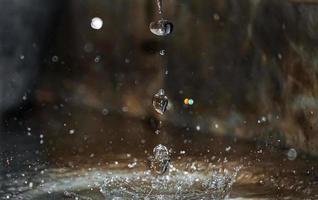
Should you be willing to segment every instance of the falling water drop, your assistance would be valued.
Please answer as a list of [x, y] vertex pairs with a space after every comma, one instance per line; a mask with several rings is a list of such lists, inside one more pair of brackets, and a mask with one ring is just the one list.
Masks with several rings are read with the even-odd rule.
[[154, 22], [151, 22], [149, 27], [151, 32], [156, 35], [159, 36], [166, 36], [172, 33], [173, 29], [173, 24], [170, 22], [166, 20], [162, 19], [159, 20]]
[[170, 161], [170, 157], [168, 149], [164, 145], [158, 144], [153, 150], [153, 157], [151, 157], [151, 163], [150, 168], [153, 173], [159, 175], [161, 175], [165, 173], [169, 167]]
[[154, 108], [156, 112], [162, 115], [163, 115], [167, 108], [168, 104], [168, 98], [165, 94], [165, 93], [164, 89], [160, 89], [153, 97], [152, 103]]

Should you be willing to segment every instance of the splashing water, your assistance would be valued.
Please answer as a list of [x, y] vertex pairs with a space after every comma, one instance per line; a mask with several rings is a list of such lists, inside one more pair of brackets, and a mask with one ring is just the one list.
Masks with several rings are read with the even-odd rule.
[[156, 112], [162, 115], [163, 115], [167, 108], [168, 104], [168, 98], [165, 94], [165, 93], [164, 89], [160, 89], [153, 97], [152, 103], [154, 108]]
[[225, 169], [209, 172], [211, 173], [204, 174], [196, 172], [192, 173], [185, 173], [185, 171], [178, 171], [173, 174], [158, 176], [154, 176], [146, 174], [136, 174], [132, 176], [117, 176], [105, 179], [104, 183], [101, 187], [101, 190], [106, 199], [159, 199], [201, 199], [208, 200], [215, 199], [219, 200], [224, 199], [228, 196], [233, 184], [234, 184], [239, 169], [235, 169], [231, 172]]
[[136, 162], [132, 164], [130, 158], [115, 167], [80, 169], [69, 169], [65, 168], [55, 169], [47, 169], [45, 175], [41, 174], [32, 179], [32, 190], [28, 186], [23, 191], [17, 184], [24, 188], [24, 176], [21, 180], [13, 182], [5, 187], [19, 188], [17, 194], [12, 191], [12, 195], [16, 195], [11, 199], [50, 199], [53, 197], [56, 199], [81, 199], [85, 200], [98, 199], [127, 199], [136, 200], [143, 199], [147, 200], [164, 199], [213, 199], [218, 200], [225, 199], [229, 194], [236, 179], [238, 173], [241, 167], [227, 169], [219, 166], [218, 167], [204, 161], [185, 162], [176, 161], [175, 166], [170, 163], [170, 154], [168, 148], [160, 144], [153, 148], [153, 153], [150, 170], [140, 171], [147, 166], [142, 166], [144, 162]]
[[169, 168], [170, 162], [170, 157], [168, 149], [164, 145], [158, 144], [153, 150], [153, 157], [150, 158], [150, 168], [153, 174], [159, 175], [163, 175], [167, 170]]
[[173, 29], [173, 24], [167, 20], [161, 19], [155, 22], [151, 22], [149, 27], [151, 32], [156, 35], [159, 36], [166, 36], [172, 33]]

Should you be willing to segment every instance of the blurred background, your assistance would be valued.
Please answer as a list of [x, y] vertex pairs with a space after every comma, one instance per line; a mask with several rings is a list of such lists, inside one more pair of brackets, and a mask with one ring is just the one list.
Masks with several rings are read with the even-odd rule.
[[[156, 2], [147, 0], [68, 0], [36, 0], [14, 1], [2, 0], [0, 16], [0, 100], [1, 136], [0, 142], [2, 170], [19, 170], [22, 165], [34, 165], [42, 162], [56, 165], [66, 163], [71, 166], [77, 161], [86, 162], [92, 156], [104, 160], [106, 155], [126, 152], [143, 154], [159, 143], [164, 143], [175, 149], [181, 149], [190, 142], [192, 151], [202, 152], [207, 146], [212, 148], [217, 144], [209, 142], [211, 138], [220, 138], [228, 144], [238, 141], [263, 147], [268, 150], [294, 148], [300, 153], [314, 157], [318, 155], [318, 72], [317, 48], [318, 42], [318, 2], [314, 0], [213, 0], [209, 1], [201, 0], [163, 0], [164, 17], [174, 24], [174, 32], [166, 37], [158, 37], [149, 32], [149, 23], [158, 19]], [[152, 109], [152, 97], [161, 88], [165, 88], [169, 101], [168, 111], [162, 116], [158, 116]], [[103, 20], [103, 26], [98, 30], [91, 28], [91, 21], [95, 16]], [[160, 120], [164, 121], [160, 135], [154, 134]], [[191, 106], [184, 105], [184, 98], [192, 98], [195, 103]], [[167, 69], [167, 75], [163, 77], [162, 68]], [[165, 50], [165, 55], [159, 55], [160, 50]]]

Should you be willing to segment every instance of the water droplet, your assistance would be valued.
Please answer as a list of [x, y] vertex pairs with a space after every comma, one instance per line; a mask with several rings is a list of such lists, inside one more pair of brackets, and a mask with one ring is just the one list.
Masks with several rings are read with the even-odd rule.
[[151, 163], [150, 167], [151, 171], [158, 175], [161, 175], [165, 173], [169, 167], [170, 161], [170, 157], [168, 149], [164, 145], [158, 144], [153, 150], [153, 156], [151, 159]]
[[159, 36], [166, 36], [172, 33], [173, 29], [173, 25], [171, 22], [162, 19], [155, 22], [151, 22], [149, 27], [151, 32], [156, 35]]
[[103, 24], [103, 23], [102, 19], [98, 17], [94, 17], [91, 21], [91, 27], [94, 29], [98, 30], [102, 28]]
[[86, 53], [89, 53], [93, 51], [94, 49], [94, 47], [92, 43], [87, 43], [83, 46], [85, 47], [83, 48]]
[[165, 93], [164, 89], [160, 89], [153, 97], [153, 99], [152, 103], [154, 108], [156, 112], [162, 115], [163, 115], [167, 108], [168, 104], [168, 98], [165, 94]]
[[20, 59], [23, 60], [24, 60], [25, 56], [24, 55], [20, 55]]
[[94, 60], [95, 64], [96, 63], [100, 62], [101, 58], [101, 56], [96, 56]]
[[75, 133], [75, 131], [76, 130], [73, 129], [69, 130], [69, 134], [71, 134], [71, 135]]
[[229, 152], [231, 150], [231, 146], [229, 146], [225, 148], [225, 151]]
[[160, 52], [159, 52], [161, 56], [165, 55], [165, 50], [160, 50]]
[[220, 19], [220, 18], [219, 14], [215, 13], [214, 15], [213, 13], [213, 18], [215, 21], [219, 21]]
[[296, 159], [297, 157], [297, 151], [293, 148], [292, 148], [288, 150], [287, 154], [288, 160], [292, 160], [291, 161]]
[[220, 127], [218, 126], [220, 125], [216, 124], [213, 126], [217, 129]]
[[109, 110], [105, 108], [102, 110], [102, 113], [103, 115], [107, 115], [109, 112]]
[[25, 94], [22, 98], [23, 101], [26, 101], [27, 99], [27, 95]]
[[264, 122], [268, 121], [267, 120], [267, 119], [264, 115], [262, 118], [261, 116], [261, 121]]
[[58, 62], [59, 59], [58, 56], [53, 56], [52, 58], [52, 62]]

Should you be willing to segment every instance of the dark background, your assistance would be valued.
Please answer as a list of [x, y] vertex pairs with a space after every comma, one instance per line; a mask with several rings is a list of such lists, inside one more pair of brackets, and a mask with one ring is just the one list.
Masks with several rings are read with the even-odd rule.
[[[164, 0], [164, 17], [174, 23], [174, 31], [171, 35], [161, 38], [151, 34], [148, 27], [151, 21], [158, 19], [155, 1], [141, 0], [126, 0], [106, 1], [92, 0], [48, 1], [32, 0], [16, 2], [1, 0], [0, 47], [0, 112], [2, 119], [1, 137], [2, 159], [8, 158], [6, 155], [18, 155], [32, 145], [42, 147], [40, 153], [46, 156], [59, 155], [51, 152], [57, 149], [62, 154], [68, 151], [69, 142], [73, 144], [73, 155], [79, 155], [86, 142], [92, 140], [95, 147], [115, 153], [115, 144], [120, 145], [124, 141], [132, 146], [149, 141], [153, 144], [162, 142], [179, 143], [180, 137], [193, 138], [220, 135], [230, 139], [242, 139], [273, 147], [292, 147], [315, 156], [318, 152], [317, 131], [318, 81], [317, 77], [318, 9], [315, 1], [237, 0], [187, 1]], [[159, 117], [153, 111], [151, 104], [152, 95], [163, 86], [169, 98], [169, 109], [162, 118], [164, 124], [162, 135], [154, 136], [154, 125]], [[95, 30], [90, 27], [92, 17], [100, 17], [104, 24], [100, 30]], [[186, 96], [193, 98], [195, 103], [190, 107], [183, 106], [183, 100]], [[169, 132], [168, 126], [180, 128], [179, 132]], [[164, 78], [162, 74], [162, 67], [167, 67], [168, 75]], [[25, 146], [14, 145], [21, 139]], [[167, 52], [163, 57], [158, 54], [163, 49]], [[45, 139], [43, 145], [40, 142], [41, 133]], [[70, 134], [71, 129], [75, 132], [75, 137]]]

